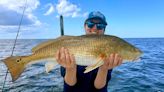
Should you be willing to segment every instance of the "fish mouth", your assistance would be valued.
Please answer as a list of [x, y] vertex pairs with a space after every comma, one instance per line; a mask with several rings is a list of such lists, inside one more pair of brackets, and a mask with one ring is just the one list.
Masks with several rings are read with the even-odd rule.
[[131, 61], [135, 62], [140, 62], [141, 60], [141, 56], [139, 56], [137, 57]]

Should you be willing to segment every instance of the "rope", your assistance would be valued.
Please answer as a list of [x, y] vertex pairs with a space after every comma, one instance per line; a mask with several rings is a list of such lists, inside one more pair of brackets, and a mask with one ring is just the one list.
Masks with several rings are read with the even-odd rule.
[[[27, 4], [27, 0], [25, 2], [25, 3], [23, 11], [19, 25], [16, 37], [14, 43], [12, 50], [11, 56], [13, 56], [14, 51], [16, 44], [18, 36], [20, 31], [20, 26], [21, 28], [22, 21], [24, 14]], [[9, 70], [7, 69], [5, 76], [5, 78], [2, 89], [2, 92], [4, 91], [6, 81]]]

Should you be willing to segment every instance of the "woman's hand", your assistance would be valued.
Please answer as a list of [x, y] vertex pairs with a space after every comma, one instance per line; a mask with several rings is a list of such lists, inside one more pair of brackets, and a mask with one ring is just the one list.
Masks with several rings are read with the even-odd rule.
[[56, 59], [58, 63], [66, 69], [66, 73], [64, 77], [64, 81], [69, 85], [72, 86], [76, 84], [77, 80], [76, 73], [77, 69], [76, 68], [77, 66], [75, 62], [75, 57], [71, 54], [69, 53], [68, 49], [67, 49], [63, 47], [62, 48], [58, 50], [55, 56]]
[[94, 83], [95, 88], [99, 89], [103, 88], [106, 84], [108, 71], [109, 70], [115, 67], [120, 65], [120, 63], [121, 65], [123, 60], [120, 55], [116, 54], [111, 54], [110, 56], [105, 59], [104, 60], [104, 64], [101, 66], [100, 66], [95, 80]]
[[117, 54], [111, 54], [110, 56], [105, 59], [104, 60], [104, 64], [102, 66], [98, 67], [103, 70], [108, 70], [120, 65], [121, 65], [123, 60], [121, 56]]
[[63, 47], [62, 48], [58, 50], [55, 56], [56, 59], [58, 63], [62, 66], [67, 69], [75, 69], [76, 67], [75, 58], [71, 53], [70, 55], [69, 50]]

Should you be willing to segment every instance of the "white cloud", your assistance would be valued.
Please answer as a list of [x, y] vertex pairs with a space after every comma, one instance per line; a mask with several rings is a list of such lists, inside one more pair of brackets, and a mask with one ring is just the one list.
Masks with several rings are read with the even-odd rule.
[[[0, 5], [5, 7], [6, 8], [16, 11], [20, 13], [22, 13], [22, 11], [26, 3], [26, 0], [0, 0]], [[39, 0], [27, 0], [27, 5], [26, 12], [29, 13], [30, 13], [34, 10], [40, 5]]]
[[[23, 11], [25, 4], [25, 0], [0, 0], [0, 39], [15, 39], [16, 33], [18, 30], [18, 26], [20, 22], [23, 12]], [[30, 34], [36, 32], [36, 30], [40, 30], [44, 29], [45, 26], [38, 20], [37, 16], [36, 16], [32, 13], [36, 10], [40, 3], [39, 0], [27, 0], [27, 5], [24, 14], [20, 29], [21, 30], [19, 34], [20, 34], [21, 38], [28, 38], [28, 35], [30, 38]]]
[[[0, 12], [0, 25], [6, 25], [4, 26], [13, 25], [14, 26], [19, 24], [20, 20], [22, 16], [22, 14], [18, 13], [15, 11], [7, 9], [1, 6], [0, 7], [1, 11]], [[34, 18], [30, 17], [28, 17], [30, 16], [25, 14], [23, 18], [22, 25], [28, 25], [33, 23], [33, 20], [32, 19]]]
[[[12, 26], [17, 25], [18, 25], [20, 21], [23, 11], [24, 8], [26, 3], [25, 0], [0, 0], [0, 14], [1, 12], [0, 19], [0, 25], [6, 25], [4, 26], [11, 25], [9, 26], [14, 25]], [[36, 18], [38, 17], [34, 16], [32, 12], [37, 8], [39, 4], [40, 4], [38, 0], [27, 0], [26, 10], [25, 11], [23, 19], [23, 23], [21, 24], [28, 25], [35, 25], [40, 23], [40, 21]]]
[[56, 16], [62, 15], [68, 17], [77, 17], [86, 15], [84, 14], [80, 14], [81, 8], [80, 8], [76, 5], [66, 0], [59, 0], [56, 6], [57, 13], [60, 14]]
[[54, 4], [48, 4], [45, 6], [49, 7], [48, 11], [45, 13], [43, 14], [46, 16], [51, 14], [54, 13], [55, 9], [53, 5]]

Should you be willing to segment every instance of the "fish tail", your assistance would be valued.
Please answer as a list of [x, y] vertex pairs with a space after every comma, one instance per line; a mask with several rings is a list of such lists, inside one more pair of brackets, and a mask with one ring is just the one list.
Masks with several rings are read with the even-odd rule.
[[25, 69], [25, 65], [23, 61], [22, 62], [22, 57], [25, 57], [23, 56], [13, 56], [9, 57], [3, 60], [3, 61], [7, 67], [11, 75], [12, 79], [12, 81], [13, 81], [17, 80], [24, 70]]

